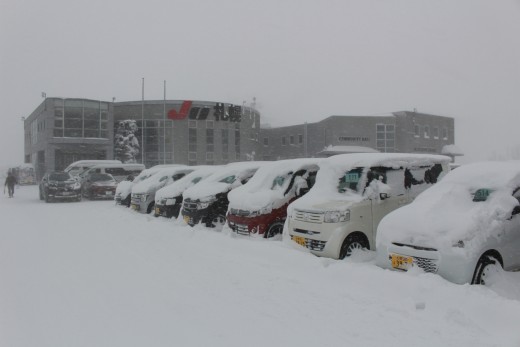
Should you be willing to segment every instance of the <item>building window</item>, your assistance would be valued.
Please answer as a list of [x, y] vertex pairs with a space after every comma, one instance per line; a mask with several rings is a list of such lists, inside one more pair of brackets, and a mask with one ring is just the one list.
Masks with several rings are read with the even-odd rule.
[[439, 128], [437, 127], [433, 127], [432, 132], [433, 130], [433, 135], [434, 139], [439, 139]]
[[197, 129], [195, 128], [189, 128], [189, 152], [197, 152]]
[[213, 162], [214, 158], [214, 153], [206, 153], [206, 161], [210, 161]]
[[424, 126], [424, 138], [430, 138], [430, 129], [428, 125]]
[[444, 140], [448, 140], [448, 128], [444, 127], [443, 130], [443, 138]]
[[395, 152], [395, 126], [392, 124], [376, 124], [376, 147], [378, 151], [385, 152]]
[[214, 129], [208, 128], [206, 130], [206, 151], [209, 152], [214, 152]]
[[197, 121], [195, 120], [189, 120], [188, 123], [188, 127], [191, 128], [197, 128]]
[[241, 137], [239, 125], [238, 123], [235, 127], [235, 150], [237, 157], [238, 155], [238, 160], [240, 157], [240, 151], [241, 153], [240, 141]]
[[420, 137], [420, 127], [419, 125], [415, 125], [414, 128], [414, 136], [416, 137]]
[[298, 137], [299, 144], [302, 144], [303, 142], [303, 135], [301, 134], [299, 134]]
[[292, 134], [289, 138], [290, 144], [293, 145], [294, 145], [294, 137]]
[[81, 100], [67, 99], [63, 101], [56, 100], [54, 112], [54, 122], [53, 137], [74, 137], [97, 138], [108, 138], [108, 104], [97, 101]]
[[266, 136], [263, 140], [263, 144], [264, 146], [268, 146], [269, 144], [269, 140]]
[[189, 166], [190, 165], [197, 165], [197, 153], [195, 152], [189, 152], [188, 157]]
[[206, 128], [213, 129], [214, 127], [214, 121], [210, 120], [207, 120], [206, 123]]
[[287, 137], [283, 136], [281, 138], [281, 143], [284, 147], [286, 144], [286, 138]]

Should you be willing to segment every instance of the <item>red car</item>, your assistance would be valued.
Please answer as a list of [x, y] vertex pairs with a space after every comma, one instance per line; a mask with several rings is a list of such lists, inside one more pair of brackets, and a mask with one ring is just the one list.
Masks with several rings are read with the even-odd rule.
[[95, 173], [91, 173], [85, 177], [82, 186], [82, 195], [89, 199], [114, 199], [115, 191], [118, 183], [113, 176], [109, 174]]
[[287, 216], [287, 206], [293, 201], [305, 194], [314, 184], [316, 174], [319, 168], [319, 159], [293, 159], [273, 162], [266, 166], [259, 169], [253, 178], [244, 186], [232, 190], [229, 194], [229, 207], [226, 219], [229, 227], [238, 234], [253, 235], [261, 235], [265, 238], [270, 238], [282, 233], [285, 220]]

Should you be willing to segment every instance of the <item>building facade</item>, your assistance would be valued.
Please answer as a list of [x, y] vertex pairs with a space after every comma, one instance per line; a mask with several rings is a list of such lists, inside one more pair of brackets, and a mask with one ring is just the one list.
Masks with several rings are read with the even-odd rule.
[[318, 122], [277, 128], [261, 129], [259, 136], [261, 146], [262, 160], [274, 160], [303, 157], [314, 157], [327, 156], [334, 153], [365, 152], [375, 151], [384, 152], [443, 154], [443, 150], [446, 146], [454, 144], [454, 118], [404, 111], [377, 116], [332, 116]]
[[[159, 164], [218, 165], [237, 161], [256, 160], [274, 160], [305, 157], [319, 157], [339, 153], [371, 151], [442, 154], [445, 147], [454, 144], [454, 118], [405, 111], [376, 116], [332, 116], [318, 122], [276, 128], [260, 129], [260, 114], [252, 107], [221, 102], [176, 100], [112, 102], [75, 98], [47, 98], [24, 120], [25, 144], [25, 162], [34, 164], [38, 180], [47, 171], [62, 170], [74, 161], [92, 159], [120, 159], [122, 149], [131, 142], [133, 149], [130, 159], [149, 167]], [[121, 129], [124, 124], [133, 124], [121, 136]]]
[[115, 135], [121, 122], [133, 121], [136, 127], [134, 135], [137, 141], [138, 150], [134, 160], [149, 167], [159, 164], [215, 165], [238, 161], [255, 160], [258, 152], [258, 131], [260, 123], [260, 115], [253, 107], [219, 102], [195, 101], [163, 101], [108, 102], [84, 99], [47, 98], [24, 121], [25, 140], [24, 145], [25, 162], [35, 165], [38, 179], [47, 171], [62, 170], [74, 161], [92, 159], [118, 159], [115, 149]]

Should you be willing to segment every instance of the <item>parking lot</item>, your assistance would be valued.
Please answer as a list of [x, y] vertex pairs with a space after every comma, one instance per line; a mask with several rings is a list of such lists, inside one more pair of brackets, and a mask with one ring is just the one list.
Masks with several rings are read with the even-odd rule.
[[316, 257], [289, 241], [264, 240], [222, 232], [200, 226], [188, 227], [179, 221], [139, 213], [107, 201], [91, 201], [46, 203], [38, 199], [38, 186], [17, 187], [14, 199], [0, 198], [0, 208], [3, 217], [0, 235], [0, 345], [5, 346], [245, 346], [336, 346], [349, 344], [357, 346], [520, 346], [520, 273], [500, 273], [489, 286], [455, 285], [435, 275], [413, 270], [406, 273], [384, 270], [376, 267], [373, 252], [359, 252], [346, 260], [335, 260]]

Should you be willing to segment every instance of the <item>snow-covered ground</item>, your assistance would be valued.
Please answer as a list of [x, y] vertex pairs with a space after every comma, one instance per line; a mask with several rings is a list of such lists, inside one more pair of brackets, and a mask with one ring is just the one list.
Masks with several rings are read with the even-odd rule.
[[18, 187], [13, 200], [2, 195], [0, 204], [0, 346], [20, 347], [131, 346], [407, 346], [479, 346], [520, 347], [520, 273], [500, 273], [491, 287], [452, 284], [435, 275], [413, 271], [404, 273], [382, 270], [374, 265], [374, 253], [365, 252], [343, 261], [318, 258], [297, 248], [290, 243], [235, 236], [200, 227], [190, 228], [165, 219], [137, 213], [108, 201], [83, 201], [79, 203], [45, 203], [38, 200], [37, 186]]

